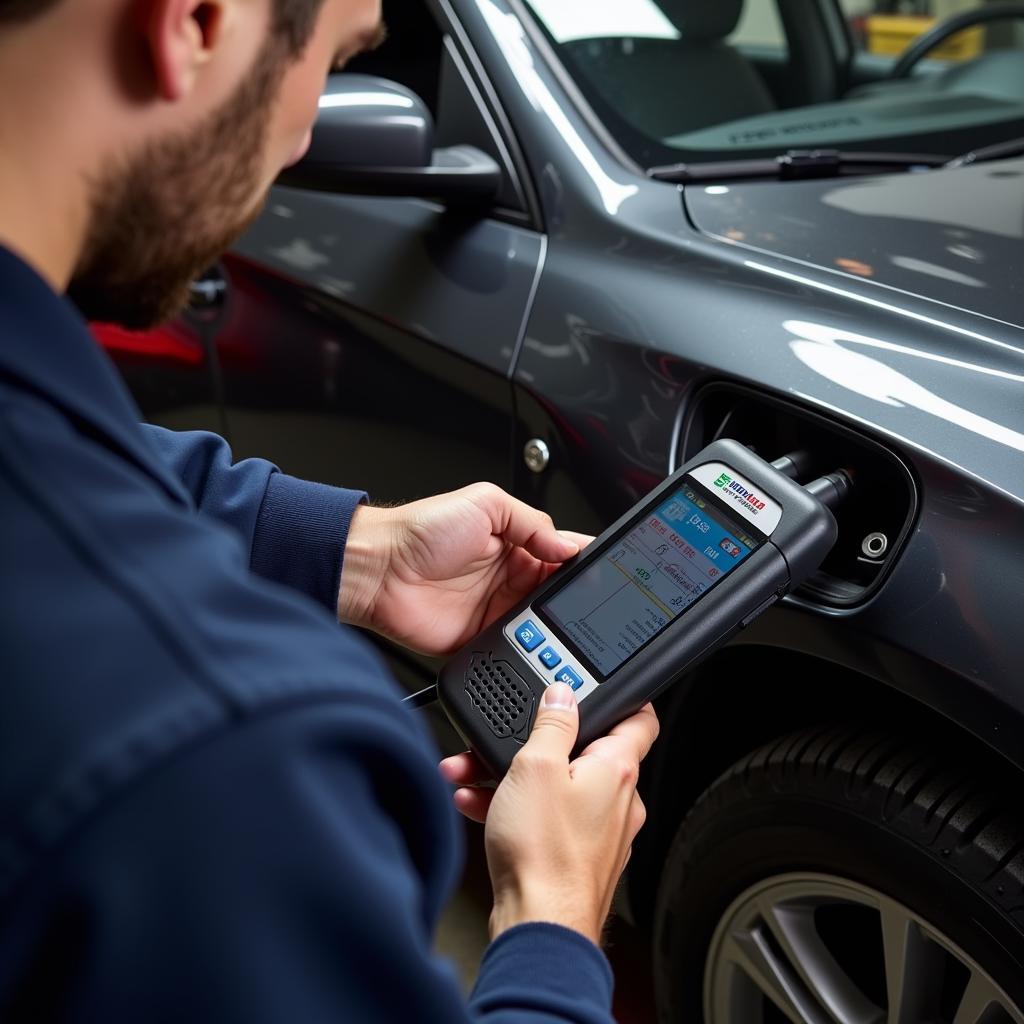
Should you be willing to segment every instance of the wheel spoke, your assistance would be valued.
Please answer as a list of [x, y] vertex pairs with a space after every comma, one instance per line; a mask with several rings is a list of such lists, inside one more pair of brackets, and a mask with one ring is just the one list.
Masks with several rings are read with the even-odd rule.
[[823, 942], [814, 922], [814, 904], [809, 902], [775, 903], [763, 897], [758, 903], [764, 920], [795, 973], [807, 991], [826, 1011], [825, 1019], [840, 1024], [874, 1024], [884, 1018], [882, 1011], [867, 998], [838, 963]]
[[992, 981], [977, 971], [973, 971], [963, 994], [953, 1020], [953, 1024], [983, 1024], [988, 1010], [994, 1005], [1003, 1006], [1001, 994]]
[[[793, 980], [758, 929], [731, 935], [723, 946], [722, 957], [746, 977], [766, 997], [795, 1024], [829, 1024], [823, 1015], [815, 1015], [813, 1007], [798, 1005], [801, 993], [794, 990]], [[715, 993], [717, 1003], [720, 996], [731, 1001], [733, 997], [728, 992]], [[732, 981], [725, 974], [721, 983], [727, 985]], [[715, 1020], [727, 1020], [726, 1015], [716, 1015]]]
[[888, 1005], [887, 1024], [914, 1024], [937, 1016], [938, 987], [935, 982], [942, 958], [942, 951], [927, 939], [916, 922], [896, 903], [883, 898], [879, 903], [881, 922]]

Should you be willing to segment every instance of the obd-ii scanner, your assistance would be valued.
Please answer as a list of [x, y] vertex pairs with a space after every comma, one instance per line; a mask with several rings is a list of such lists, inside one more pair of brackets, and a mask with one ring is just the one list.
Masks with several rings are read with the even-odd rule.
[[735, 441], [719, 439], [672, 474], [515, 608], [482, 632], [447, 662], [438, 676], [438, 697], [450, 720], [496, 778], [502, 776], [529, 734], [539, 697], [555, 680], [573, 686], [579, 702], [580, 729], [576, 752], [652, 699], [818, 569], [837, 538], [837, 523], [823, 501], [837, 502], [849, 483], [841, 471], [803, 487]]

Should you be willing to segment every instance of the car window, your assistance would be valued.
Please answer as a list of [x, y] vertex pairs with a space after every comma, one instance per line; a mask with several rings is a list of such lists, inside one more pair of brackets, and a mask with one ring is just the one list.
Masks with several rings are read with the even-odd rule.
[[1024, 18], [989, 21], [952, 36], [895, 78], [898, 56], [917, 38], [953, 16], [986, 8], [982, 0], [821, 0], [800, 6], [773, 0], [528, 0], [528, 8], [594, 111], [626, 151], [643, 166], [773, 155], [792, 149], [831, 147], [859, 151], [890, 151], [950, 155], [1024, 135]]
[[729, 45], [743, 50], [752, 51], [760, 49], [784, 54], [788, 49], [788, 43], [776, 4], [773, 0], [757, 3], [748, 3], [744, 5], [742, 13], [736, 27], [726, 40]]

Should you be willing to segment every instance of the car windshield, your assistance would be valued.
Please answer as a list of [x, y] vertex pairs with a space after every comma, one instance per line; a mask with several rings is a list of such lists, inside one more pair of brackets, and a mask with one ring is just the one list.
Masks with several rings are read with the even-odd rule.
[[993, 16], [996, 9], [1021, 5], [986, 5], [983, 0], [810, 0], [802, 4], [779, 0], [526, 0], [529, 10], [598, 118], [628, 154], [643, 166], [763, 157], [791, 150], [826, 147], [858, 151], [954, 155], [1024, 134], [1024, 16]]

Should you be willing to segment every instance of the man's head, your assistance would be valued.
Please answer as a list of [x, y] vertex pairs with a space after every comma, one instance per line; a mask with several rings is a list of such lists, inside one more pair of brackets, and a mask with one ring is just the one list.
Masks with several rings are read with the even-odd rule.
[[[298, 158], [306, 147], [324, 79], [330, 67], [364, 49], [379, 31], [379, 0], [0, 0], [0, 67], [8, 41], [38, 47], [39, 75], [66, 79], [65, 114], [90, 119], [92, 131], [64, 116], [53, 125], [54, 137], [46, 141], [54, 160], [61, 160], [62, 148], [86, 206], [69, 291], [87, 316], [144, 328], [175, 313], [185, 300], [188, 282], [217, 258], [259, 212], [267, 189], [282, 167]], [[0, 98], [0, 131], [6, 121]]]

